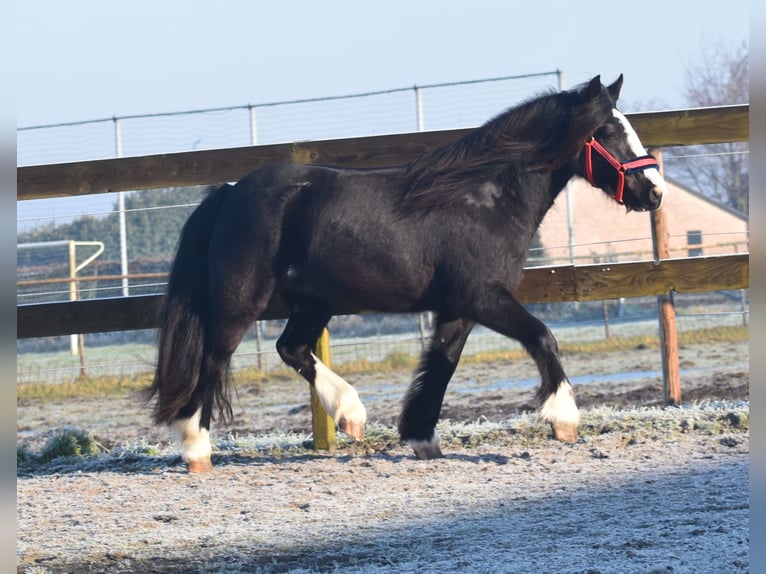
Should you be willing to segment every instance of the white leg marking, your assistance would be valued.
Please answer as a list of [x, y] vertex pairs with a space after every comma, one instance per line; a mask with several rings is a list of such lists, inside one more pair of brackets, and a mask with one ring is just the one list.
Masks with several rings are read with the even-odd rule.
[[[647, 154], [647, 151], [640, 140], [638, 135], [633, 127], [625, 116], [617, 109], [613, 109], [613, 116], [620, 121], [626, 134], [628, 143], [634, 155], [639, 157]], [[643, 174], [657, 187], [662, 191], [663, 200], [667, 189], [664, 179], [656, 168], [644, 169]]]
[[366, 410], [359, 398], [357, 391], [341, 377], [336, 374], [312, 353], [315, 363], [315, 369], [316, 377], [314, 383], [315, 390], [323, 407], [329, 416], [337, 423], [342, 420], [357, 424], [364, 425], [366, 421]]
[[573, 389], [568, 381], [564, 381], [560, 384], [556, 393], [548, 397], [542, 406], [540, 412], [542, 419], [552, 424], [563, 423], [579, 425], [580, 415], [575, 402]]
[[440, 448], [440, 442], [438, 434], [436, 430], [434, 430], [431, 440], [409, 440], [408, 442], [411, 447], [419, 459], [427, 459], [440, 458], [443, 456]]
[[182, 458], [187, 464], [197, 462], [205, 462], [210, 460], [212, 450], [209, 435], [208, 429], [200, 428], [199, 423], [200, 423], [201, 409], [198, 409], [192, 417], [185, 419], [178, 419], [171, 424], [172, 428], [178, 433], [181, 444]]

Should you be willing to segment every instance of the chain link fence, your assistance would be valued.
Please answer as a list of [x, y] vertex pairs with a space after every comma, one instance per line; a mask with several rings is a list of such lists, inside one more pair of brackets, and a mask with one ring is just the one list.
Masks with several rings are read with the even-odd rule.
[[[563, 89], [563, 76], [560, 70], [535, 74], [397, 89], [347, 96], [268, 103], [188, 112], [119, 117], [50, 126], [21, 127], [18, 131], [18, 166], [266, 144], [457, 128], [476, 126], [514, 104], [543, 91]], [[88, 334], [77, 350], [68, 336], [18, 341], [17, 382], [73, 380], [81, 375], [132, 375], [152, 372], [154, 360], [154, 331]], [[371, 315], [335, 318], [331, 324], [334, 363], [389, 361], [414, 356], [427, 344], [430, 316], [391, 316]], [[533, 306], [533, 312], [552, 326], [559, 340], [587, 340], [657, 333], [657, 312], [654, 297], [598, 303], [567, 303]], [[130, 294], [162, 293], [172, 251], [163, 258], [131, 258], [131, 230], [143, 215], [145, 208], [124, 209], [127, 224], [120, 233], [90, 238], [105, 243], [104, 256], [78, 275], [77, 297], [119, 296], [126, 292], [120, 275], [130, 268]], [[17, 223], [21, 238], [37, 230], [87, 224], [98, 230], [97, 222], [117, 215], [120, 206], [114, 193], [92, 196], [26, 201], [18, 203]], [[83, 259], [68, 260], [59, 238], [47, 262], [28, 253], [49, 249], [43, 245], [20, 249], [17, 264], [18, 304], [72, 299], [68, 272]], [[750, 307], [747, 291], [676, 297], [680, 330], [746, 325]], [[284, 321], [268, 321], [253, 326], [233, 359], [234, 368], [282, 368], [273, 346]], [[518, 347], [515, 342], [478, 327], [467, 344], [466, 355]], [[161, 207], [179, 212], [179, 221], [185, 220], [202, 192], [191, 189], [190, 201]], [[126, 261], [116, 261], [119, 243]]]

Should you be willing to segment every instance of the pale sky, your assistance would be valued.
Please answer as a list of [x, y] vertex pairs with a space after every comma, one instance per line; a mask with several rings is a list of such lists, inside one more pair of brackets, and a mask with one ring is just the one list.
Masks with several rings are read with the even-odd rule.
[[[539, 0], [534, 2], [425, 0], [349, 1], [285, 1], [223, 0], [215, 3], [196, 0], [134, 0], [130, 2], [27, 0], [16, 2], [17, 126], [24, 127], [105, 118], [257, 104], [561, 70], [566, 88], [601, 74], [605, 84], [625, 74], [620, 108], [629, 111], [686, 108], [683, 93], [687, 66], [699, 63], [704, 42], [734, 46], [749, 40], [749, 3], [744, 0], [721, 2], [681, 0], [659, 4], [592, 0], [585, 2]], [[21, 230], [52, 217], [63, 218], [112, 210], [115, 199], [109, 195], [26, 202], [17, 204], [17, 225]], [[49, 157], [44, 142], [18, 139], [18, 159], [22, 164], [80, 160]], [[176, 151], [135, 147], [128, 155]], [[517, 102], [507, 102], [488, 112], [486, 119]], [[71, 145], [54, 142], [59, 153], [75, 150]], [[213, 146], [247, 145], [237, 141]]]
[[264, 1], [134, 0], [130, 2], [25, 0], [16, 2], [17, 56], [17, 125], [26, 126], [138, 114], [251, 104], [555, 70], [562, 70], [568, 87], [601, 73], [605, 82], [625, 73], [623, 98], [629, 108], [683, 108], [684, 71], [688, 63], [698, 61], [702, 42], [738, 43], [749, 39], [749, 1], [682, 0], [662, 3], [597, 1], [580, 2], [539, 0], [533, 2], [424, 0], [350, 1]]

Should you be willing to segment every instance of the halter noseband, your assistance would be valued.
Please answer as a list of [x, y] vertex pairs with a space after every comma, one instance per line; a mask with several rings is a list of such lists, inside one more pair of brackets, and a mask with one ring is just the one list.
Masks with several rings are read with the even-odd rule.
[[641, 156], [624, 163], [619, 161], [602, 145], [592, 137], [585, 144], [585, 169], [588, 182], [594, 187], [598, 187], [593, 177], [592, 158], [592, 153], [594, 149], [600, 155], [617, 171], [618, 175], [617, 187], [613, 198], [617, 203], [622, 204], [624, 188], [625, 174], [651, 168], [655, 168], [659, 169], [659, 165], [656, 159], [650, 155]]

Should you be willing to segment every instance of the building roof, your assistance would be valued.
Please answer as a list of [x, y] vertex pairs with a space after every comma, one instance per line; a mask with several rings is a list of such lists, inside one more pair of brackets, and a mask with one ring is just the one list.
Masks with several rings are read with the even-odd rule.
[[714, 206], [725, 211], [730, 214], [735, 216], [745, 221], [749, 221], [749, 216], [734, 208], [717, 201], [709, 196], [688, 187], [673, 179], [665, 177], [665, 181], [670, 184], [694, 196], [699, 199], [709, 203]]

